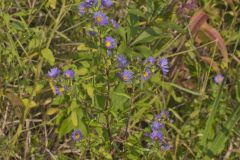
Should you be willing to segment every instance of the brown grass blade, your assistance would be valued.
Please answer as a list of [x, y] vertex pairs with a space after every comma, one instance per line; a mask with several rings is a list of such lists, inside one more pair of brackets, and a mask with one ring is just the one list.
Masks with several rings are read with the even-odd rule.
[[201, 31], [203, 31], [203, 32], [209, 39], [213, 41], [216, 40], [217, 44], [218, 47], [222, 54], [224, 59], [223, 60], [226, 65], [227, 65], [229, 60], [228, 57], [228, 52], [224, 41], [222, 37], [218, 31], [214, 28], [208, 24], [206, 23], [204, 23], [201, 27]]
[[200, 56], [201, 59], [205, 62], [209, 64], [212, 68], [212, 69], [218, 73], [220, 73], [220, 70], [217, 63], [215, 61], [214, 62], [212, 58], [205, 56]]
[[191, 18], [189, 24], [189, 29], [193, 37], [195, 37], [198, 32], [203, 24], [207, 21], [208, 17], [206, 13], [202, 10], [200, 10], [196, 12]]

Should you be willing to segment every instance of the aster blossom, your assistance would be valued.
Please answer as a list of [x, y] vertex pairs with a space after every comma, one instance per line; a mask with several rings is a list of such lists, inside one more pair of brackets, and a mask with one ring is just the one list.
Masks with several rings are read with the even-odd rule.
[[163, 135], [161, 131], [157, 130], [153, 130], [151, 134], [150, 133], [150, 138], [154, 141], [160, 141], [160, 143], [163, 139]]
[[79, 130], [74, 130], [72, 134], [72, 139], [75, 141], [80, 141], [83, 137], [83, 135], [81, 131]]
[[214, 79], [215, 83], [219, 84], [222, 83], [223, 79], [224, 81], [224, 76], [221, 74], [219, 74], [215, 76]]
[[66, 70], [63, 74], [65, 78], [74, 78], [75, 74], [73, 70], [67, 69], [69, 70]]
[[81, 3], [79, 7], [79, 11], [80, 15], [81, 15], [85, 14], [88, 10], [88, 5], [84, 2], [82, 3]]
[[143, 74], [142, 76], [142, 80], [144, 80], [144, 81], [149, 79], [150, 77], [151, 79], [151, 71], [150, 70], [146, 70]]
[[117, 57], [118, 64], [119, 62], [120, 68], [124, 69], [123, 68], [127, 65], [127, 61], [124, 56], [124, 54], [123, 56], [122, 54]]
[[113, 4], [112, 0], [104, 0], [100, 1], [102, 2], [102, 7], [111, 7]]
[[162, 71], [163, 75], [166, 75], [169, 71], [168, 60], [165, 58], [162, 59], [161, 58], [158, 64], [158, 65]]
[[126, 82], [130, 82], [133, 77], [133, 75], [132, 71], [128, 70], [124, 70], [122, 74], [122, 80]]
[[106, 14], [102, 12], [95, 12], [94, 15], [95, 23], [101, 26], [105, 26], [108, 25], [108, 18]]
[[152, 130], [157, 130], [163, 128], [164, 128], [164, 126], [161, 122], [157, 121], [153, 121], [155, 122], [152, 122]]
[[115, 48], [116, 44], [115, 39], [110, 36], [108, 36], [107, 38], [106, 36], [105, 43], [105, 47], [110, 50], [111, 49]]
[[61, 71], [59, 70], [61, 69], [59, 69], [55, 67], [56, 68], [53, 68], [48, 72], [48, 76], [52, 78], [57, 78]]
[[155, 63], [155, 58], [151, 56], [147, 58], [145, 62], [146, 63], [148, 63], [152, 65]]
[[97, 6], [98, 2], [98, 0], [85, 0], [85, 2], [88, 8], [90, 8], [94, 6]]
[[66, 87], [63, 87], [55, 86], [55, 94], [57, 95], [61, 95], [66, 91]]
[[117, 29], [119, 28], [119, 24], [113, 19], [110, 20], [114, 28]]

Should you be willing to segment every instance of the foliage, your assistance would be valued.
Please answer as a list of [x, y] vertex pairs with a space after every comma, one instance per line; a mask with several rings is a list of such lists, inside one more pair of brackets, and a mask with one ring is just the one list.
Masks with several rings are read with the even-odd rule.
[[240, 49], [239, 41], [240, 37], [240, 0], [221, 1], [217, 0], [182, 1], [152, 0], [121, 1], [101, 0], [27, 0], [23, 1], [3, 0], [0, 3], [0, 105], [0, 120], [1, 124], [0, 133], [0, 159], [151, 159], [236, 159], [240, 158], [239, 151], [240, 83], [239, 79]]

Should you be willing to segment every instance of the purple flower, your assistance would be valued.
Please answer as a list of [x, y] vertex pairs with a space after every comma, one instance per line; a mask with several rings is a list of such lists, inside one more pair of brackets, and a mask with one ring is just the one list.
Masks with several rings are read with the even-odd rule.
[[81, 131], [80, 130], [77, 130], [73, 131], [72, 135], [72, 139], [75, 141], [80, 141], [83, 137], [83, 135]]
[[107, 55], [110, 56], [111, 54], [111, 50], [107, 50]]
[[150, 63], [152, 66], [155, 62], [155, 58], [151, 56], [146, 59], [146, 63]]
[[161, 118], [161, 116], [162, 115], [159, 114], [155, 115], [155, 119], [158, 120], [162, 119]]
[[95, 12], [94, 15], [95, 23], [101, 26], [109, 25], [108, 24], [108, 18], [106, 14], [102, 12]]
[[117, 29], [119, 28], [119, 24], [113, 19], [110, 20], [114, 28]]
[[112, 0], [102, 0], [102, 7], [111, 7], [113, 4]]
[[222, 74], [219, 74], [215, 76], [214, 79], [215, 83], [219, 84], [222, 83], [223, 79], [224, 81], [224, 78]]
[[88, 8], [90, 8], [94, 6], [97, 6], [98, 2], [98, 0], [85, 0], [85, 2]]
[[75, 71], [69, 69], [67, 70], [63, 73], [63, 74], [65, 78], [74, 78], [75, 73], [73, 72]]
[[57, 95], [61, 95], [65, 92], [63, 91], [66, 91], [66, 87], [61, 87], [55, 86], [55, 94]]
[[111, 36], [107, 36], [109, 37], [106, 37], [105, 42], [105, 46], [107, 49], [111, 49], [115, 48], [116, 44], [115, 39], [114, 40]]
[[170, 146], [167, 144], [163, 144], [161, 147], [161, 149], [166, 151], [170, 150]]
[[143, 74], [142, 76], [142, 80], [144, 80], [144, 81], [149, 79], [150, 77], [151, 79], [151, 71], [150, 70], [146, 70]]
[[162, 119], [168, 119], [169, 117], [169, 111], [161, 111], [161, 113], [160, 114]]
[[61, 71], [59, 71], [61, 70], [57, 68], [53, 68], [48, 72], [48, 76], [52, 78], [57, 78]]
[[133, 77], [133, 75], [132, 71], [128, 70], [124, 70], [122, 74], [122, 80], [126, 82], [130, 82]]
[[158, 130], [165, 127], [164, 126], [164, 125], [158, 121], [154, 121], [152, 124], [152, 130]]
[[89, 30], [88, 33], [92, 36], [96, 36], [96, 32], [91, 30]]
[[120, 66], [121, 69], [122, 67], [122, 69], [127, 65], [127, 61], [124, 56], [124, 54], [123, 56], [122, 54], [118, 56], [117, 60]]
[[165, 58], [162, 59], [161, 58], [158, 64], [158, 65], [161, 69], [164, 76], [165, 75], [169, 72], [168, 60]]
[[160, 143], [163, 139], [163, 135], [161, 131], [157, 130], [153, 130], [151, 134], [150, 133], [150, 138], [154, 141], [160, 141]]
[[80, 15], [82, 15], [88, 11], [88, 7], [87, 3], [83, 2], [84, 3], [81, 3], [79, 7], [79, 11]]

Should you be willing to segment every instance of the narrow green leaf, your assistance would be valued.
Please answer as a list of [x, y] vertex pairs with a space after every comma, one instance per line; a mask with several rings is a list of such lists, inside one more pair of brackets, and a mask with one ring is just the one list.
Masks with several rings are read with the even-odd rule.
[[53, 66], [55, 63], [55, 58], [51, 50], [47, 48], [46, 48], [42, 50], [41, 53], [43, 57], [43, 59], [44, 57], [46, 61], [47, 60], [50, 65]]
[[78, 125], [78, 119], [77, 114], [74, 110], [71, 114], [71, 118], [72, 122], [75, 127]]

